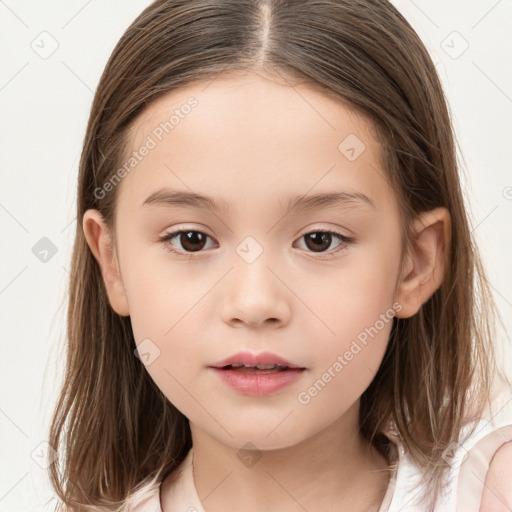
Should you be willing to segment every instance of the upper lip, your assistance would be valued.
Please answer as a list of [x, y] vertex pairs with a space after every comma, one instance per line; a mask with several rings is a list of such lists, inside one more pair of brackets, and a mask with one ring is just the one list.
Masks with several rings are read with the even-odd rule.
[[254, 354], [249, 352], [239, 352], [223, 360], [214, 363], [209, 367], [218, 368], [222, 368], [226, 366], [237, 364], [242, 364], [247, 366], [268, 365], [277, 364], [292, 368], [303, 368], [290, 362], [281, 357], [269, 352], [263, 352], [258, 354]]

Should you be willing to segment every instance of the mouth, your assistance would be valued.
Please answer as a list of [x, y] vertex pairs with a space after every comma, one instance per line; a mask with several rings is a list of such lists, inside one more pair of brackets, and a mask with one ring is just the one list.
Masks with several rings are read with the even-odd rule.
[[242, 352], [209, 366], [220, 379], [230, 387], [240, 394], [258, 396], [273, 394], [296, 381], [306, 368], [290, 362], [274, 354], [267, 352], [256, 354]]
[[249, 352], [240, 352], [211, 365], [209, 367], [224, 370], [229, 370], [247, 373], [273, 373], [291, 370], [305, 369], [305, 368], [290, 362], [275, 354], [268, 352], [263, 352], [258, 354], [254, 354]]
[[296, 367], [293, 368], [286, 365], [278, 364], [254, 365], [234, 364], [230, 364], [216, 369], [225, 370], [229, 370], [240, 373], [251, 374], [269, 374], [281, 372], [291, 370], [301, 370], [305, 369]]

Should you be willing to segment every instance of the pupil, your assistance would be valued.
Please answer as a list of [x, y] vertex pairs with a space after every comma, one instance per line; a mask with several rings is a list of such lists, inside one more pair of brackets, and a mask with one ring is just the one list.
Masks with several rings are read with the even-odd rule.
[[[319, 252], [318, 249], [324, 249], [328, 248], [331, 242], [331, 237], [330, 233], [321, 232], [317, 232], [311, 234], [306, 237], [306, 243], [310, 249], [315, 250]], [[314, 242], [310, 247], [309, 241]]]
[[[188, 232], [182, 233], [181, 238], [181, 243], [185, 250], [193, 252], [199, 250], [201, 250], [204, 245], [205, 240], [205, 236], [201, 233], [194, 231], [190, 231]], [[198, 243], [199, 247], [196, 247]]]

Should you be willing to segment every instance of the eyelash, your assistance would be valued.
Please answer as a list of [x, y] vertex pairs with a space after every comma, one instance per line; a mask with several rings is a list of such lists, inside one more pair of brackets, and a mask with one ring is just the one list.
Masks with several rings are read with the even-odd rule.
[[[314, 233], [327, 233], [333, 235], [338, 238], [341, 242], [339, 246], [333, 250], [324, 252], [306, 251], [318, 255], [322, 258], [328, 258], [334, 256], [340, 251], [346, 248], [347, 245], [354, 241], [354, 239], [335, 231], [321, 229], [317, 229], [305, 233], [299, 237], [298, 241], [305, 236]], [[184, 233], [199, 233], [211, 239], [211, 237], [203, 232], [197, 230], [189, 229], [184, 230], [182, 229], [167, 234], [159, 238], [160, 240], [168, 251], [174, 254], [194, 257], [195, 254], [198, 254], [205, 251], [200, 250], [195, 252], [182, 252], [175, 250], [170, 242], [177, 236]]]

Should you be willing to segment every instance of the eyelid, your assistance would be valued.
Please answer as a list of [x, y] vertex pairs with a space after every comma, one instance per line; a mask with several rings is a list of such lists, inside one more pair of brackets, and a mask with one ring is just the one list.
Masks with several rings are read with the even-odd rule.
[[337, 227], [329, 227], [313, 226], [305, 229], [301, 231], [299, 237], [301, 237], [308, 233], [317, 232], [324, 232], [333, 233], [347, 239], [352, 239], [352, 233], [347, 229], [344, 230], [348, 233], [346, 234], [340, 231], [345, 228]]

